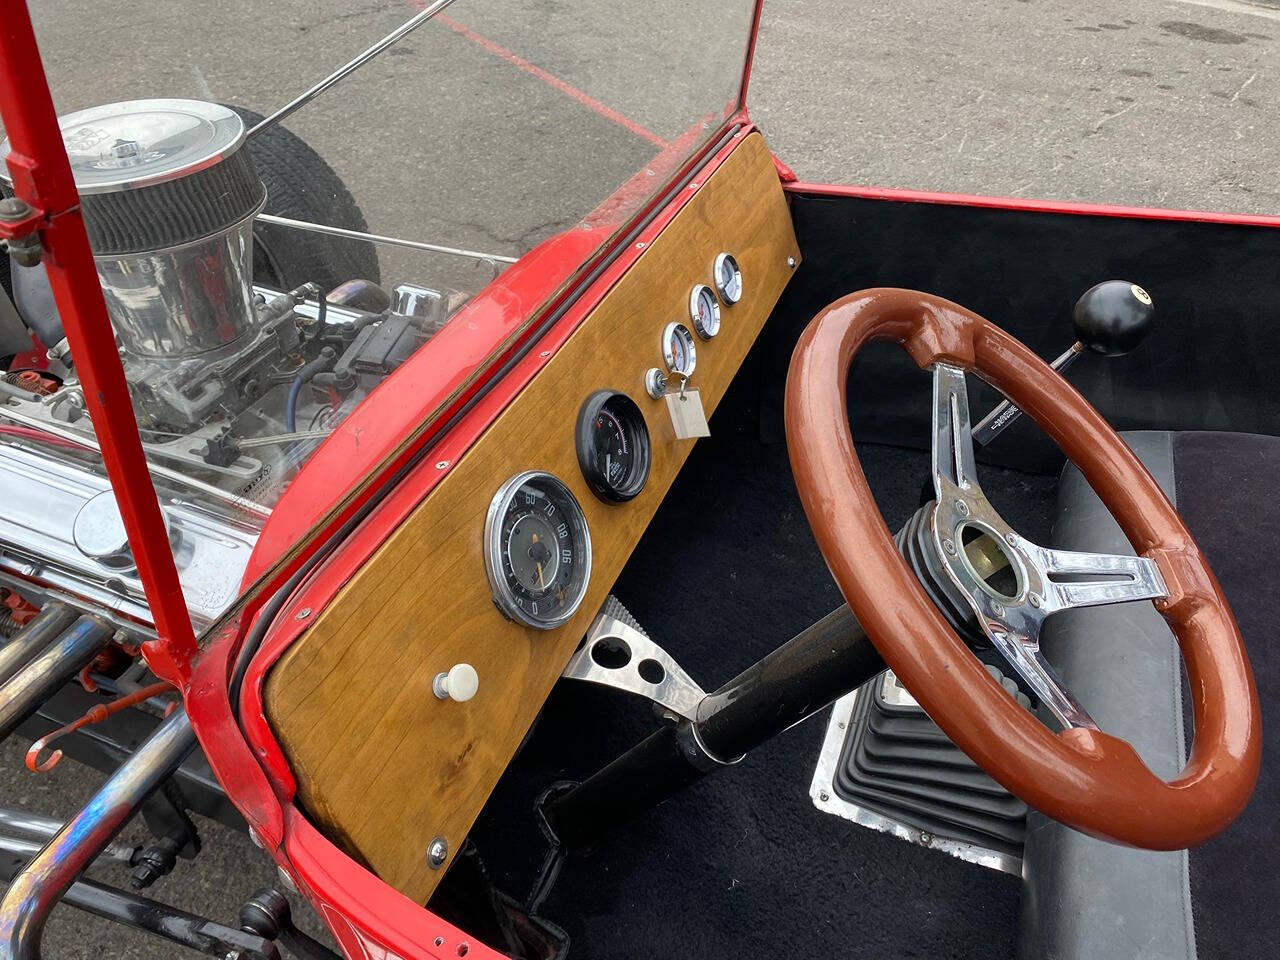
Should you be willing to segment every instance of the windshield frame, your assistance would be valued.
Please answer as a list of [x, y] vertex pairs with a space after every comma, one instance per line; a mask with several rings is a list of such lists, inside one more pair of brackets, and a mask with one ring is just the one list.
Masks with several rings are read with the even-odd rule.
[[[657, 212], [677, 198], [679, 184], [718, 150], [745, 120], [745, 97], [763, 0], [756, 0], [747, 36], [737, 103], [728, 103], [718, 123], [705, 122], [693, 148], [681, 137], [681, 162], [655, 182], [649, 177], [647, 199], [611, 226], [610, 236], [586, 254], [562, 252], [541, 302], [476, 364], [450, 394], [369, 468], [322, 514], [311, 513], [306, 529], [269, 563], [249, 569], [235, 604], [203, 631], [204, 640], [197, 642], [169, 547], [118, 354], [103, 347], [113, 335], [84, 228], [45, 73], [25, 4], [17, 11], [0, 66], [0, 112], [14, 148], [8, 160], [17, 196], [42, 213], [41, 237], [52, 255], [46, 258], [55, 298], [65, 314], [67, 338], [74, 354], [84, 356], [82, 378], [110, 482], [117, 495], [158, 637], [144, 649], [157, 675], [182, 683], [208, 637], [226, 637], [228, 624], [252, 622], [266, 600], [312, 561], [336, 545], [436, 445], [474, 404], [512, 369], [556, 323], [582, 290], [594, 282]], [[598, 208], [605, 211], [619, 196], [637, 185], [628, 181]], [[481, 292], [501, 290], [505, 272]]]

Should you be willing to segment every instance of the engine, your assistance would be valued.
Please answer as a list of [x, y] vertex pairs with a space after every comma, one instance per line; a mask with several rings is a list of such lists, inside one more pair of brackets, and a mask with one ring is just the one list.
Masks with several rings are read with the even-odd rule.
[[[261, 523], [290, 481], [331, 428], [442, 325], [462, 298], [415, 287], [398, 288], [396, 299], [359, 278], [333, 292], [309, 282], [287, 292], [253, 285], [253, 223], [268, 198], [246, 147], [246, 126], [236, 112], [215, 104], [184, 100], [148, 100], [105, 105], [64, 116], [60, 121], [104, 295], [191, 612], [198, 623], [213, 619], [233, 601]], [[0, 378], [0, 583], [31, 589], [134, 620], [150, 620], [116, 505], [103, 471], [75, 370], [43, 266], [10, 261], [15, 314], [0, 312], [0, 344], [36, 340], [48, 349], [48, 370], [15, 362]]]

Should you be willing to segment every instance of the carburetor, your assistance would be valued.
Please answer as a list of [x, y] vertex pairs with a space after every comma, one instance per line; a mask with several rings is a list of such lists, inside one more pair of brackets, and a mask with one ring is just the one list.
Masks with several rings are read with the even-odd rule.
[[[246, 149], [246, 128], [238, 113], [220, 105], [189, 100], [153, 99], [102, 105], [66, 115], [59, 120], [104, 295], [139, 410], [169, 428], [192, 428], [221, 406], [235, 404], [240, 392], [228, 389], [227, 378], [254, 366], [257, 356], [287, 354], [295, 344], [273, 342], [286, 327], [257, 309], [252, 288], [252, 221], [265, 205], [266, 192]], [[52, 306], [38, 303], [44, 284], [39, 267], [17, 269], [13, 283], [20, 313], [44, 343], [59, 351], [63, 340], [61, 324]], [[0, 160], [9, 152], [7, 142], [0, 146]]]

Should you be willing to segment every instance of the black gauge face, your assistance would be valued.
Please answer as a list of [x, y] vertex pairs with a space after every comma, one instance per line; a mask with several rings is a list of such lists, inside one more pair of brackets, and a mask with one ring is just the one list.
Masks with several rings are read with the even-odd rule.
[[626, 502], [640, 493], [648, 478], [651, 459], [651, 447], [647, 426], [640, 408], [625, 394], [608, 391], [599, 391], [588, 398], [581, 411], [577, 426], [576, 445], [580, 467], [591, 488], [601, 499], [612, 502]]
[[702, 339], [709, 340], [719, 332], [721, 318], [719, 301], [711, 288], [705, 285], [696, 285], [690, 294], [690, 316], [695, 329]]
[[588, 586], [591, 562], [590, 536], [584, 516], [576, 499], [564, 484], [550, 474], [532, 472], [521, 474], [504, 484], [491, 503], [486, 525], [486, 565], [497, 605], [507, 617], [538, 629], [550, 629], [562, 625], [577, 611]]

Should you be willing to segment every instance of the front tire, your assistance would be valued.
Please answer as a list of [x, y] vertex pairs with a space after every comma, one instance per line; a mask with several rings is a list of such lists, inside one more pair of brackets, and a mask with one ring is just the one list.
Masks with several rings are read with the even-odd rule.
[[[258, 174], [268, 191], [264, 213], [365, 232], [369, 229], [362, 212], [341, 178], [315, 150], [293, 132], [276, 125], [249, 141], [248, 148]], [[352, 279], [363, 279], [378, 283], [381, 277], [377, 253], [372, 243], [302, 231], [270, 224], [255, 223], [253, 268], [255, 281], [285, 291], [313, 281], [327, 292]], [[250, 128], [264, 117], [251, 110], [230, 105]]]

